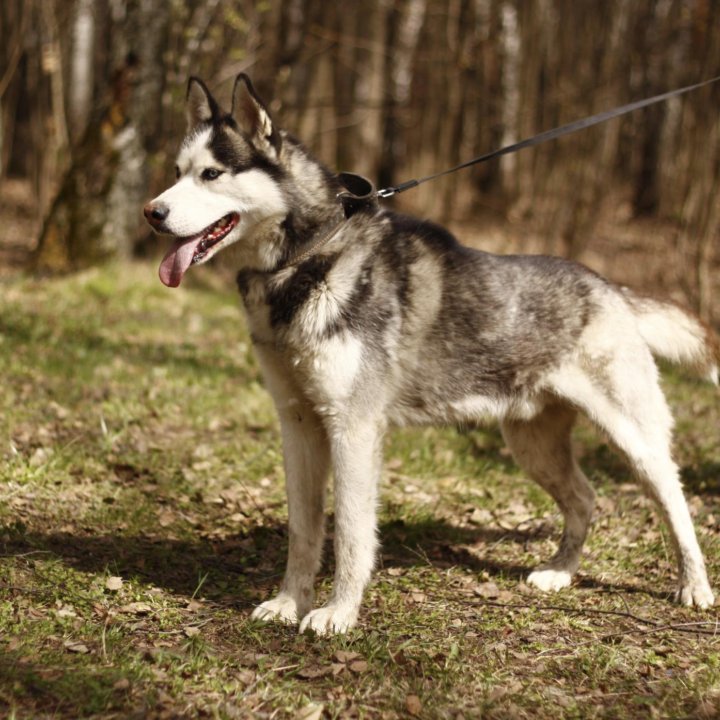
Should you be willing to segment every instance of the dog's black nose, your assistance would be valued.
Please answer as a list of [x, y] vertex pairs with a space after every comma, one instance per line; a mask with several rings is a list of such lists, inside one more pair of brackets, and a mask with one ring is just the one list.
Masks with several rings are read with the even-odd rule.
[[161, 224], [165, 220], [166, 220], [169, 214], [169, 208], [163, 204], [159, 204], [147, 203], [144, 208], [144, 214], [148, 222], [155, 227]]

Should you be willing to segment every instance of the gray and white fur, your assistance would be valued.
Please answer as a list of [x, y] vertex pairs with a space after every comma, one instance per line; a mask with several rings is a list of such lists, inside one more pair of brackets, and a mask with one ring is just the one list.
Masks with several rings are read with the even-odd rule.
[[[280, 416], [289, 509], [289, 552], [285, 578], [277, 595], [254, 609], [253, 618], [277, 619], [322, 633], [342, 633], [356, 625], [363, 592], [371, 576], [377, 552], [377, 506], [384, 434], [390, 425], [472, 425], [495, 417], [518, 464], [556, 500], [565, 520], [557, 554], [528, 575], [528, 583], [547, 592], [567, 587], [576, 572], [593, 511], [594, 491], [572, 455], [570, 436], [578, 411], [586, 414], [626, 456], [646, 494], [653, 499], [669, 530], [678, 561], [679, 602], [706, 609], [715, 602], [670, 448], [673, 421], [660, 386], [653, 354], [690, 366], [717, 382], [717, 351], [705, 326], [677, 306], [640, 297], [578, 264], [551, 257], [490, 254], [463, 247], [446, 229], [369, 204], [344, 220], [337, 200], [338, 180], [289, 135], [276, 127], [244, 74], [236, 79], [231, 113], [225, 115], [201, 81], [191, 78], [188, 91], [188, 132], [177, 157], [178, 182], [146, 206], [145, 213], [155, 230], [177, 237], [159, 272], [164, 283], [176, 287], [187, 269], [232, 246], [223, 258], [235, 264], [250, 331], [267, 386]], [[334, 477], [336, 570], [331, 597], [324, 606], [313, 609], [314, 581], [320, 565], [324, 534], [324, 497], [329, 474]], [[306, 247], [317, 247], [299, 262], [292, 261]], [[316, 243], [333, 226], [326, 242]]]

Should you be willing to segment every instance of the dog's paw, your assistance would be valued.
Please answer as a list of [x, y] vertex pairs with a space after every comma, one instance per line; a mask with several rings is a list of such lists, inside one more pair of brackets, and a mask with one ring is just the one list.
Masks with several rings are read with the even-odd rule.
[[572, 579], [572, 575], [568, 570], [540, 569], [534, 571], [528, 576], [527, 583], [545, 592], [557, 591], [570, 586]]
[[302, 634], [307, 630], [311, 630], [320, 635], [343, 634], [356, 625], [358, 614], [358, 608], [353, 606], [330, 604], [309, 612], [301, 622], [299, 630]]
[[690, 582], [679, 589], [676, 596], [677, 601], [684, 606], [691, 607], [693, 606], [702, 609], [706, 609], [714, 605], [715, 599], [712, 591], [709, 585], [705, 580], [700, 581]]
[[298, 623], [298, 610], [296, 601], [289, 595], [285, 593], [280, 593], [276, 597], [261, 604], [255, 608], [251, 615], [252, 619], [265, 622], [275, 620], [282, 622], [289, 625]]

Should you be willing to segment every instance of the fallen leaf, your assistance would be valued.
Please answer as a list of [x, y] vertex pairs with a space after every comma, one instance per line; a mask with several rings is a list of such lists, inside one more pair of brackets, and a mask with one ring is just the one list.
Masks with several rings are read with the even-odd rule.
[[337, 650], [333, 655], [333, 657], [337, 662], [342, 663], [347, 663], [352, 661], [360, 657], [360, 653], [354, 652], [341, 650]]
[[390, 654], [394, 662], [398, 665], [407, 665], [408, 660], [403, 649], [402, 648], [393, 654]]
[[152, 607], [148, 603], [144, 602], [135, 602], [122, 606], [120, 609], [121, 612], [132, 614], [142, 615], [150, 613], [152, 611]]
[[158, 515], [158, 524], [163, 528], [171, 526], [175, 522], [176, 518], [175, 513], [169, 510], [162, 510]]
[[244, 685], [249, 685], [254, 682], [256, 677], [256, 673], [250, 670], [243, 669], [238, 672], [236, 676], [239, 681]]
[[517, 693], [523, 686], [519, 683], [510, 683], [512, 684], [501, 686], [497, 686], [492, 689], [488, 695], [488, 700], [491, 702], [495, 702], [509, 695]]
[[52, 401], [48, 404], [48, 408], [52, 410], [58, 419], [62, 420], [67, 418], [69, 414], [68, 410], [54, 401]]
[[46, 463], [52, 454], [52, 448], [48, 448], [38, 447], [34, 452], [30, 458], [29, 463], [31, 466], [36, 467], [40, 466]]
[[193, 626], [188, 626], [183, 629], [185, 635], [190, 638], [200, 635], [200, 628]]
[[156, 667], [151, 667], [150, 671], [155, 680], [160, 683], [163, 683], [168, 680], [168, 673], [164, 669]]
[[351, 671], [358, 674], [368, 671], [368, 663], [363, 660], [354, 660], [348, 666]]
[[153, 647], [145, 648], [142, 658], [152, 663], [156, 663], [160, 661], [162, 657], [162, 652], [158, 649]]
[[85, 643], [70, 640], [64, 641], [64, 647], [70, 652], [81, 654], [86, 654], [90, 652], [89, 648], [84, 644]]
[[263, 653], [257, 653], [249, 652], [241, 654], [238, 659], [241, 664], [250, 667], [257, 667], [266, 660], [269, 656]]
[[314, 679], [323, 677], [327, 675], [332, 674], [333, 670], [332, 666], [309, 665], [298, 670], [297, 672], [297, 676], [304, 679]]
[[[547, 687], [543, 693], [547, 699], [553, 703], [566, 708], [571, 706], [573, 702], [572, 698], [560, 689], [553, 687]], [[516, 692], [522, 688], [521, 683], [516, 683], [513, 685], [520, 685]]]
[[117, 591], [121, 589], [123, 585], [123, 581], [121, 577], [117, 576], [111, 576], [106, 580], [105, 585], [105, 589], [112, 591]]
[[55, 611], [58, 618], [73, 618], [77, 617], [77, 614], [72, 606], [66, 605], [61, 607]]
[[476, 525], [486, 525], [492, 522], [493, 518], [492, 514], [488, 509], [474, 507], [468, 519], [468, 521]]
[[316, 703], [310, 703], [299, 710], [295, 716], [295, 720], [319, 720], [322, 716], [324, 705]]
[[118, 680], [113, 684], [113, 689], [118, 690], [126, 690], [130, 688], [130, 681], [126, 678], [122, 678]]
[[500, 593], [498, 586], [493, 582], [489, 581], [475, 586], [473, 589], [475, 595], [486, 598], [497, 598]]
[[407, 695], [405, 701], [406, 709], [411, 715], [415, 716], [419, 716], [422, 710], [422, 703], [417, 695]]
[[157, 694], [157, 700], [158, 704], [163, 705], [169, 705], [173, 704], [173, 698], [167, 693], [160, 689]]

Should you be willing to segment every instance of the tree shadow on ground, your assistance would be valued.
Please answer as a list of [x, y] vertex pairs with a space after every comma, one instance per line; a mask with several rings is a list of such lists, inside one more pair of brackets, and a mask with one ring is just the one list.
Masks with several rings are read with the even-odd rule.
[[[643, 492], [630, 463], [621, 450], [605, 438], [601, 432], [597, 430], [597, 435], [590, 440], [585, 440], [576, 444], [576, 451], [579, 465], [595, 488], [602, 482], [608, 482], [611, 486], [627, 483], [637, 484], [639, 492]], [[473, 456], [509, 473], [519, 473], [525, 477], [512, 456], [506, 449], [506, 445], [498, 427], [482, 428], [482, 432], [478, 437], [476, 429], [461, 429], [457, 431], [468, 437]], [[679, 468], [683, 486], [687, 493], [701, 495], [720, 495], [720, 462], [711, 460], [699, 462], [687, 462]], [[482, 482], [482, 476], [478, 476], [478, 484]], [[528, 483], [533, 482], [526, 477]]]
[[[600, 476], [614, 484], [629, 483], [636, 483], [641, 493], [641, 487], [633, 472], [630, 464], [621, 451], [615, 448], [611, 443], [599, 442], [591, 445], [585, 445], [583, 454], [579, 461], [580, 466], [591, 481], [596, 477]], [[720, 462], [712, 460], [697, 462], [687, 462], [679, 467], [681, 479], [685, 490], [688, 494], [705, 495], [720, 495]]]
[[[243, 534], [216, 539], [200, 537], [196, 540], [182, 540], [159, 536], [98, 535], [62, 532], [12, 532], [0, 546], [5, 557], [24, 556], [46, 553], [72, 568], [81, 572], [103, 573], [136, 579], [186, 598], [198, 593], [207, 599], [229, 607], [250, 609], [278, 585], [282, 576], [287, 548], [287, 536], [284, 524], [265, 521], [263, 525], [253, 525]], [[550, 535], [546, 528], [532, 530], [489, 528], [460, 528], [440, 519], [424, 519], [416, 522], [392, 521], [381, 524], [382, 549], [379, 566], [383, 568], [429, 566], [440, 568], [459, 567], [492, 577], [522, 580], [532, 568], [502, 560], [502, 543], [527, 544]], [[582, 587], [614, 592], [639, 593], [666, 600], [667, 594], [654, 589], [604, 581], [586, 576], [581, 581]], [[325, 556], [328, 560], [320, 576], [332, 576], [332, 552], [328, 547]], [[54, 598], [57, 592], [54, 588], [47, 593]], [[491, 546], [484, 555], [484, 546]]]
[[684, 467], [681, 470], [681, 474], [683, 485], [687, 492], [700, 495], [707, 494], [720, 496], [720, 462], [712, 461], [708, 461]]

